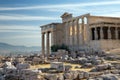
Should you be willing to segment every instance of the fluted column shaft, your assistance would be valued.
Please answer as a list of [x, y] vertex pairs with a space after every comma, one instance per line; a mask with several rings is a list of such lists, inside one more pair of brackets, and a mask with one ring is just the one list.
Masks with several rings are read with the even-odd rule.
[[72, 37], [73, 33], [71, 32], [73, 32], [72, 27], [72, 22], [69, 22], [69, 39], [70, 43], [69, 43], [71, 47], [72, 45]]
[[67, 25], [68, 29], [68, 44], [70, 47], [70, 23], [69, 21]]
[[69, 38], [68, 34], [69, 28], [68, 27], [68, 23], [66, 21], [65, 25], [65, 29], [66, 35], [66, 43], [68, 46], [68, 36]]
[[45, 35], [46, 34], [42, 33], [42, 53], [45, 59]]
[[55, 34], [53, 30], [51, 33], [51, 45], [55, 45]]
[[47, 37], [46, 35], [47, 39], [46, 38], [47, 42], [46, 41], [47, 45], [46, 43], [47, 50], [46, 53], [47, 51], [47, 57], [48, 59], [50, 54], [50, 50], [49, 37], [49, 32], [47, 32]]
[[84, 45], [84, 18], [82, 18], [82, 41]]
[[73, 51], [74, 51], [75, 39], [74, 40], [75, 32], [74, 21], [72, 21], [72, 41]]
[[80, 32], [79, 23], [79, 19], [76, 20], [77, 28], [77, 35], [76, 33], [77, 38], [77, 42], [78, 48], [80, 44], [79, 39], [79, 32], [80, 34], [79, 30]]

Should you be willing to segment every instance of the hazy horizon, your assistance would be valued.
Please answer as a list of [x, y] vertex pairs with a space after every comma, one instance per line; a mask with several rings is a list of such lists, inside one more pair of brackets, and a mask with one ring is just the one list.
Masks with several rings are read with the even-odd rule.
[[105, 16], [109, 16], [120, 17], [120, 8], [119, 10], [120, 4], [120, 0], [100, 0], [102, 1], [96, 0], [57, 0], [18, 0], [0, 0], [0, 42], [7, 43], [12, 45], [16, 45], [33, 46], [41, 46], [41, 35], [40, 26], [46, 24], [48, 24], [54, 22], [61, 22], [61, 18], [60, 17], [64, 12], [68, 12], [73, 14], [73, 16], [78, 16], [84, 14], [89, 13], [93, 15]]
[[40, 46], [35, 46], [23, 45], [25, 44], [21, 45], [16, 45], [18, 44], [14, 45], [16, 44], [12, 44], [5, 42], [7, 43], [3, 42], [0, 42], [0, 44], [5, 44], [13, 46], [18, 46], [29, 47], [42, 47]]

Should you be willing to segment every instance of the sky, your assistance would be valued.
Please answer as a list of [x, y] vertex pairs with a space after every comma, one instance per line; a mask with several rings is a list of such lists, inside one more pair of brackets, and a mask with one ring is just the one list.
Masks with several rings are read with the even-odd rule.
[[74, 17], [75, 16], [78, 16], [84, 14], [89, 13], [92, 15], [107, 16], [120, 17], [120, 0], [0, 0], [0, 42], [2, 42], [11, 44], [15, 45], [34, 46], [41, 46], [41, 31], [40, 26], [46, 24], [48, 24], [54, 22], [60, 22], [61, 24], [61, 20], [60, 16], [65, 12], [72, 13]]

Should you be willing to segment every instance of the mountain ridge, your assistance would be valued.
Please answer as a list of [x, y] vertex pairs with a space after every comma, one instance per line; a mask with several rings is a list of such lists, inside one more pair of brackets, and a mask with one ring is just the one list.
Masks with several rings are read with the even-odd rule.
[[39, 46], [32, 46], [30, 47], [18, 45], [13, 45], [6, 43], [4, 43], [0, 42], [0, 54], [9, 53], [19, 53], [17, 52], [22, 53], [27, 53], [36, 51], [39, 52], [41, 51], [41, 47]]

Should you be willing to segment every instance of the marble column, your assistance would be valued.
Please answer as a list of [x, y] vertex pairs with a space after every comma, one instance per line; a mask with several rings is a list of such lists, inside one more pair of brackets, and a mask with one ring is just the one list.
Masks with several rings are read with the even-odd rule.
[[103, 27], [100, 27], [100, 39], [102, 40], [104, 36], [103, 33]]
[[118, 29], [119, 28], [115, 27], [115, 35], [116, 41], [118, 38]]
[[69, 35], [70, 41], [69, 39], [70, 43], [70, 45], [71, 47], [73, 43], [72, 43], [73, 31], [72, 22], [70, 20], [69, 25], [69, 33], [70, 31]]
[[80, 19], [82, 20], [82, 41], [84, 45], [84, 18]]
[[76, 20], [77, 28], [77, 35], [76, 33], [77, 39], [77, 46], [79, 50], [80, 41], [79, 43], [79, 32], [80, 34], [79, 30], [80, 32], [79, 23], [79, 19]]
[[54, 29], [51, 33], [51, 45], [55, 45], [56, 44], [55, 41], [55, 34]]
[[66, 45], [68, 45], [68, 33], [69, 29], [68, 28], [68, 24], [67, 26], [68, 23], [67, 22], [63, 24], [65, 24], [65, 31], [63, 31], [67, 34], [65, 35], [66, 37]]
[[74, 40], [75, 34], [75, 30], [74, 21], [72, 21], [72, 42], [73, 50], [74, 52], [75, 42], [75, 38]]
[[98, 36], [97, 29], [96, 26], [94, 31], [95, 39], [96, 40], [98, 40]]
[[46, 39], [47, 40], [46, 45], [47, 49], [46, 47], [47, 52], [46, 50], [47, 54], [47, 60], [49, 57], [50, 53], [50, 49], [49, 36], [49, 32], [47, 32]]
[[45, 59], [45, 33], [42, 33], [42, 53]]
[[111, 31], [109, 26], [108, 29], [108, 39], [111, 39]]
[[70, 44], [70, 27], [69, 22], [66, 23], [67, 31], [67, 43], [69, 47]]

